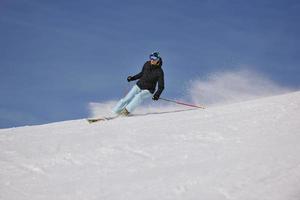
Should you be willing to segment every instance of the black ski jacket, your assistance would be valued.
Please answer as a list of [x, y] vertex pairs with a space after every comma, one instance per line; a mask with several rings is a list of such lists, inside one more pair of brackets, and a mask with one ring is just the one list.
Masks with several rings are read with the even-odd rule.
[[146, 62], [143, 67], [142, 71], [134, 76], [133, 76], [131, 80], [135, 80], [139, 79], [139, 81], [137, 83], [138, 87], [143, 90], [148, 90], [153, 94], [155, 91], [155, 89], [158, 82], [158, 89], [155, 94], [156, 95], [160, 96], [160, 95], [164, 89], [164, 73], [161, 67], [162, 65], [162, 61], [160, 58], [160, 62], [159, 65], [151, 65], [151, 62], [149, 61]]

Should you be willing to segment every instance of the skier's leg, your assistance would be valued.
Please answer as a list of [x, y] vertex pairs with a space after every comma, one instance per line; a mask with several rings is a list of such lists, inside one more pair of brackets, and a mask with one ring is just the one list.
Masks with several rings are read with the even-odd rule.
[[130, 113], [139, 105], [147, 98], [149, 98], [153, 95], [148, 91], [150, 90], [142, 90], [142, 91], [135, 95], [134, 97], [126, 107], [126, 110]]
[[142, 90], [136, 85], [135, 84], [125, 97], [120, 100], [119, 101], [115, 107], [113, 108], [113, 112], [116, 113], [117, 113], [121, 112], [128, 103], [133, 99], [135, 95], [139, 93]]

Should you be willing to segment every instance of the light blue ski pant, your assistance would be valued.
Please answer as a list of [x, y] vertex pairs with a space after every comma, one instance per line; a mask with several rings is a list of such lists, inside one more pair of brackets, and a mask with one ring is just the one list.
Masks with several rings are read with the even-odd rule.
[[149, 90], [142, 90], [136, 85], [134, 85], [127, 95], [119, 101], [115, 107], [114, 106], [113, 112], [117, 114], [121, 112], [125, 107], [127, 111], [131, 113], [132, 111], [146, 99], [151, 97], [152, 95]]

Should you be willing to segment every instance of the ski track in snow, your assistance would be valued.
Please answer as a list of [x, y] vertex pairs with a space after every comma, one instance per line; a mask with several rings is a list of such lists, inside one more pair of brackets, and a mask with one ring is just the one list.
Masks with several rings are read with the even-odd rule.
[[37, 126], [30, 126], [0, 130], [0, 199], [6, 200], [25, 199], [92, 199], [127, 200], [154, 199], [174, 200], [189, 199], [226, 200], [253, 200], [257, 199], [272, 200], [300, 200], [300, 122], [300, 92], [286, 94], [223, 106], [214, 107], [203, 110], [186, 110], [148, 114], [138, 113], [134, 117], [122, 118], [89, 124], [83, 119], [53, 123]]

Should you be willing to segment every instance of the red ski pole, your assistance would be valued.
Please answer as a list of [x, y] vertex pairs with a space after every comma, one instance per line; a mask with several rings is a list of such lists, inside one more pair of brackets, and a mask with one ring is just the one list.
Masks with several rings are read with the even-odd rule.
[[194, 105], [186, 103], [173, 100], [162, 98], [158, 98], [165, 101], [172, 102], [178, 104], [187, 106], [192, 107], [203, 109], [204, 109], [206, 108], [202, 106]]

